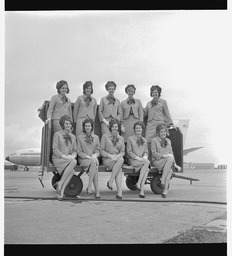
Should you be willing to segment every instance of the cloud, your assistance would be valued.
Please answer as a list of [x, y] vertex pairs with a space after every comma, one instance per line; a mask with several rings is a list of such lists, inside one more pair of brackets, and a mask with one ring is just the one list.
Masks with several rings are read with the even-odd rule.
[[13, 123], [5, 127], [5, 156], [10, 154], [16, 151], [17, 150], [25, 148], [39, 148], [41, 144], [41, 128], [39, 127], [32, 127], [25, 129], [24, 129], [18, 124]]

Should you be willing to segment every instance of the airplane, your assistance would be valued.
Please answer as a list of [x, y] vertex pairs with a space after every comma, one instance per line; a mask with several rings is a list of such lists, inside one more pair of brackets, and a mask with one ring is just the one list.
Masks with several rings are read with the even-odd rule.
[[18, 150], [5, 158], [6, 160], [17, 165], [21, 165], [24, 166], [24, 171], [29, 171], [28, 165], [29, 166], [40, 166], [40, 161], [41, 149], [39, 148], [32, 148], [28, 149], [24, 149]]
[[[39, 148], [32, 148], [30, 149], [25, 149], [19, 150], [12, 154], [11, 154], [5, 158], [8, 161], [15, 164], [25, 166], [23, 171], [27, 171], [29, 170], [28, 166], [40, 166], [40, 159], [41, 149]], [[179, 120], [174, 121], [174, 125], [180, 128], [181, 131], [183, 135], [183, 145], [184, 145], [186, 138], [187, 133], [189, 124], [189, 119], [177, 119]], [[191, 148], [185, 149], [184, 148], [183, 153], [184, 157], [185, 155], [189, 154], [189, 153], [204, 147], [193, 147]]]

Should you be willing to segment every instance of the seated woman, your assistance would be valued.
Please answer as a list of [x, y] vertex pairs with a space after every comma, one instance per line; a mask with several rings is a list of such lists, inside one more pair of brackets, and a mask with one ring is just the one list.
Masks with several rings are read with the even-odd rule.
[[142, 136], [142, 132], [145, 127], [144, 123], [140, 121], [136, 121], [138, 122], [135, 122], [133, 127], [134, 131], [134, 135], [129, 137], [127, 141], [127, 153], [129, 157], [129, 164], [134, 167], [136, 172], [140, 172], [139, 178], [135, 186], [137, 188], [136, 189], [140, 191], [139, 195], [140, 196], [138, 197], [145, 198], [144, 192], [144, 188], [145, 182], [146, 181], [149, 170], [149, 166], [150, 162], [148, 159], [148, 153], [147, 140], [143, 137]]
[[122, 199], [122, 166], [124, 162], [124, 161], [123, 157], [125, 153], [125, 148], [124, 141], [123, 137], [119, 135], [120, 125], [119, 121], [116, 119], [111, 119], [109, 122], [109, 129], [110, 133], [106, 133], [102, 136], [101, 141], [101, 148], [100, 152], [102, 156], [102, 160], [105, 167], [111, 170], [112, 170], [111, 176], [109, 181], [107, 182], [107, 186], [110, 190], [114, 190], [112, 186], [114, 179], [117, 187], [117, 193], [116, 198], [118, 199]]
[[63, 177], [56, 183], [57, 197], [61, 201], [63, 198], [65, 189], [75, 172], [74, 168], [77, 163], [76, 159], [77, 154], [77, 150], [76, 137], [71, 133], [72, 129], [72, 122], [70, 116], [65, 115], [60, 118], [59, 123], [62, 129], [62, 130], [55, 132], [53, 139], [53, 146], [52, 144], [53, 149], [52, 160], [55, 167], [59, 174]]
[[151, 150], [152, 156], [151, 165], [155, 167], [161, 172], [162, 172], [162, 175], [160, 179], [160, 186], [164, 188], [164, 189], [161, 195], [165, 198], [167, 197], [169, 182], [171, 178], [172, 173], [172, 169], [173, 167], [179, 170], [180, 170], [180, 168], [175, 162], [174, 156], [171, 143], [171, 140], [166, 137], [168, 135], [168, 131], [167, 127], [163, 124], [158, 124], [156, 128], [156, 137], [152, 139], [151, 144]]
[[79, 157], [78, 158], [80, 166], [87, 172], [89, 173], [89, 177], [88, 186], [86, 189], [86, 192], [90, 197], [91, 193], [92, 183], [94, 184], [95, 190], [95, 198], [99, 200], [100, 196], [98, 186], [98, 165], [99, 167], [98, 157], [100, 153], [100, 145], [99, 138], [97, 135], [93, 134], [94, 122], [92, 119], [87, 118], [83, 121], [82, 125], [83, 129], [82, 134], [78, 135], [77, 140], [77, 153]]

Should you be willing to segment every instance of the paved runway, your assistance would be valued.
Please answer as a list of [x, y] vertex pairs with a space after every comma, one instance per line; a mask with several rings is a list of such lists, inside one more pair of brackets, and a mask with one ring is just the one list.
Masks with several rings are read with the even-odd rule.
[[150, 185], [146, 185], [145, 199], [139, 199], [138, 192], [129, 190], [125, 184], [125, 176], [123, 180], [123, 201], [115, 200], [116, 190], [114, 184], [114, 191], [107, 190], [106, 183], [109, 178], [110, 173], [99, 173], [99, 185], [101, 193], [101, 200], [95, 200], [94, 196], [88, 197], [85, 192], [88, 176], [85, 174], [81, 176], [84, 186], [79, 199], [64, 201], [56, 201], [56, 193], [51, 184], [52, 173], [44, 173], [44, 189], [39, 183], [37, 170], [27, 172], [21, 171], [5, 171], [5, 244], [122, 244], [160, 244], [192, 228], [225, 234], [227, 229], [226, 215], [227, 211], [226, 184], [227, 170], [214, 170], [186, 170], [180, 175], [199, 179], [191, 184], [188, 180], [173, 178], [171, 182], [170, 191], [166, 199], [151, 192]]

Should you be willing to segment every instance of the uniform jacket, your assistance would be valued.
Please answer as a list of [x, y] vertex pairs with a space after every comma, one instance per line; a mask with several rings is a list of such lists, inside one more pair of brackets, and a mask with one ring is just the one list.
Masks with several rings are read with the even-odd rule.
[[143, 121], [143, 107], [140, 100], [138, 99], [134, 99], [135, 101], [135, 103], [130, 105], [127, 103], [127, 99], [121, 102], [122, 118], [124, 120], [128, 118], [130, 114], [130, 113], [132, 109], [133, 115], [134, 113], [135, 118], [139, 119], [139, 121]]
[[114, 118], [118, 119], [120, 122], [122, 113], [121, 110], [120, 101], [116, 98], [115, 104], [107, 104], [110, 102], [107, 100], [107, 96], [106, 96], [102, 98], [101, 99], [99, 106], [99, 112], [98, 110], [99, 118], [100, 122], [102, 122], [104, 118], [112, 116]]
[[166, 147], [162, 147], [160, 143], [161, 142], [161, 138], [158, 136], [156, 136], [156, 137], [152, 139], [151, 144], [152, 161], [155, 160], [160, 160], [163, 155], [166, 154], [170, 154], [174, 155], [173, 152], [171, 142], [171, 140], [167, 138], [166, 137], [167, 145]]
[[144, 110], [144, 114], [147, 118], [147, 121], [149, 121], [153, 119], [157, 121], [161, 121], [166, 122], [169, 124], [173, 124], [172, 118], [171, 118], [167, 104], [166, 100], [159, 98], [158, 100], [158, 104], [152, 107], [151, 102], [150, 100], [146, 105], [145, 109]]
[[52, 96], [52, 97], [50, 101], [49, 106], [47, 113], [47, 118], [56, 119], [60, 119], [60, 117], [64, 115], [68, 115], [71, 119], [73, 121], [71, 105], [71, 102], [68, 98], [68, 102], [63, 103], [63, 102], [60, 95], [59, 94]]
[[87, 106], [87, 104], [85, 101], [86, 96], [84, 95], [82, 95], [77, 98], [75, 104], [74, 102], [73, 118], [74, 122], [76, 122], [78, 118], [79, 118], [87, 116], [93, 120], [95, 120], [96, 113], [97, 109], [97, 102], [95, 98], [91, 96], [92, 100], [89, 104], [89, 106]]
[[128, 156], [132, 159], [134, 159], [138, 156], [139, 157], [148, 156], [148, 151], [147, 140], [143, 137], [141, 137], [144, 142], [144, 144], [139, 146], [137, 142], [137, 138], [134, 134], [133, 136], [130, 136], [127, 141], [127, 152]]

